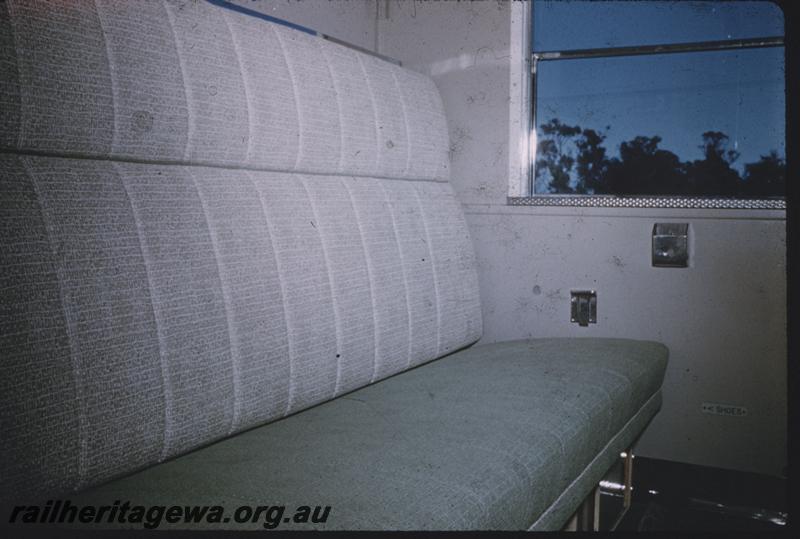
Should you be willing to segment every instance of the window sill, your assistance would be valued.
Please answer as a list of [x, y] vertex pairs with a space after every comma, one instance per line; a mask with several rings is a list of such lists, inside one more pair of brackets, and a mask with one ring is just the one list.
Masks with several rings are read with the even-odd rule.
[[507, 205], [512, 206], [584, 207], [611, 208], [657, 208], [735, 210], [786, 210], [786, 201], [782, 198], [736, 198], [685, 196], [628, 196], [606, 195], [538, 195], [526, 197], [507, 197]]

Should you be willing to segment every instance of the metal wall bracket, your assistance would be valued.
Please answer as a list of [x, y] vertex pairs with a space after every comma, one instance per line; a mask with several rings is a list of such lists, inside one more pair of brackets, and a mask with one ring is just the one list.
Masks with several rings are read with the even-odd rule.
[[657, 267], [687, 267], [689, 255], [688, 252], [688, 223], [657, 223], [653, 225], [652, 238], [652, 266]]
[[597, 323], [597, 302], [596, 291], [592, 290], [586, 291], [571, 291], [571, 322], [576, 323], [584, 327], [591, 323]]

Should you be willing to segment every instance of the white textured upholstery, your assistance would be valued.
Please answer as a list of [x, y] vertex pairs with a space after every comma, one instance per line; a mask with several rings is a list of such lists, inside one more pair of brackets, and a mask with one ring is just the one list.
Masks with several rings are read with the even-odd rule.
[[439, 94], [427, 77], [314, 37], [200, 2], [122, 2], [101, 0], [58, 3], [0, 2], [0, 333], [2, 445], [0, 456], [2, 498], [56, 494], [86, 487], [304, 408], [466, 346], [480, 337], [481, 324], [474, 256], [462, 211], [447, 180], [447, 133]]
[[66, 155], [229, 166], [269, 170], [326, 173], [412, 179], [447, 179], [448, 138], [441, 99], [430, 78], [323, 39], [198, 1], [169, 1], [125, 2], [114, 0], [81, 1], [53, 4], [45, 2], [4, 2], [0, 7], [0, 104], [0, 147], [23, 151], [54, 152]]

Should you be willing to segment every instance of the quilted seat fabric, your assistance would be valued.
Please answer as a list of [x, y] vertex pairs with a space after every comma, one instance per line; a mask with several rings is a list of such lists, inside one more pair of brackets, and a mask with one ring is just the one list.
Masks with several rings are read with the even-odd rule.
[[69, 156], [223, 166], [281, 171], [413, 179], [449, 180], [447, 126], [439, 93], [429, 77], [308, 34], [196, 0], [149, 0], [135, 3], [115, 0], [79, 0], [55, 4], [38, 0], [11, 0], [0, 4], [0, 148]]
[[476, 341], [481, 330], [473, 251], [459, 205], [448, 183], [393, 180], [5, 155], [0, 158], [0, 241], [4, 306], [1, 343], [4, 374], [0, 383], [4, 438], [0, 460], [4, 494], [66, 492], [168, 458], [232, 433], [283, 416], [442, 355]]
[[[645, 341], [588, 338], [584, 339], [538, 339], [476, 346], [400, 374], [298, 414], [249, 431], [72, 498], [74, 504], [110, 505], [115, 500], [129, 500], [131, 504], [222, 505], [230, 516], [239, 505], [287, 505], [287, 512], [300, 505], [331, 505], [328, 522], [303, 526], [321, 529], [441, 530], [458, 529], [558, 530], [623, 450], [628, 448], [661, 405], [660, 387], [667, 361], [667, 349], [661, 344]], [[248, 529], [263, 529], [260, 522], [228, 525]], [[165, 528], [205, 527], [201, 524], [161, 524]], [[291, 522], [280, 529], [296, 529], [302, 526]]]
[[16, 501], [62, 495], [162, 461], [237, 432], [295, 412], [473, 343], [482, 332], [474, 254], [462, 212], [448, 183], [446, 123], [438, 91], [427, 77], [316, 37], [201, 2], [80, 0], [72, 2], [14, 1], [0, 2], [0, 331], [0, 413], [4, 437], [0, 452], [0, 499]]

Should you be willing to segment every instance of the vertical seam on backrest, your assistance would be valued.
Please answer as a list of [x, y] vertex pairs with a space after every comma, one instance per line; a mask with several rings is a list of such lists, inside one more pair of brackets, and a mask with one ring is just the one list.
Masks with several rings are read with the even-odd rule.
[[247, 109], [248, 129], [248, 136], [247, 147], [244, 162], [250, 163], [252, 149], [253, 133], [253, 114], [250, 95], [247, 79], [242, 62], [240, 50], [238, 43], [230, 24], [228, 13], [223, 9], [222, 17], [230, 35], [233, 48], [242, 82], [243, 90], [245, 97], [245, 104]]
[[[464, 238], [464, 242], [455, 239], [447, 244], [455, 249], [453, 263], [458, 265], [459, 259], [463, 267], [460, 283], [462, 287], [459, 291], [458, 308], [461, 312], [464, 323], [460, 325], [461, 335], [457, 335], [450, 341], [467, 342], [477, 330], [479, 339], [482, 334], [482, 320], [480, 310], [480, 293], [475, 265], [477, 264], [468, 225], [464, 216], [462, 207], [448, 182], [435, 182], [431, 184], [443, 194], [445, 203], [452, 209], [453, 214], [448, 223], [453, 233], [448, 232], [448, 236], [452, 238]], [[475, 309], [477, 303], [477, 318], [481, 318], [479, 328], [472, 329], [475, 318]], [[471, 263], [468, 267], [464, 262], [465, 254], [469, 257]], [[447, 347], [444, 352], [452, 352]], [[463, 246], [467, 249], [459, 249]]]
[[159, 460], [164, 460], [169, 454], [172, 437], [172, 389], [170, 384], [169, 369], [165, 352], [163, 329], [155, 304], [155, 296], [149, 261], [149, 252], [146, 247], [141, 227], [141, 222], [125, 179], [125, 175], [121, 172], [117, 163], [113, 163], [113, 167], [118, 176], [129, 203], [133, 217], [149, 290], [150, 302], [156, 328], [161, 371], [162, 375], [162, 384], [164, 399], [164, 429], [162, 450]]
[[373, 325], [374, 346], [373, 361], [373, 371], [370, 380], [370, 384], [374, 381], [377, 373], [378, 361], [379, 340], [377, 316], [377, 308], [374, 291], [375, 287], [372, 266], [362, 225], [362, 220], [360, 216], [351, 191], [344, 177], [340, 179], [347, 193], [356, 218], [356, 222], [364, 251], [365, 260], [368, 277], [370, 296], [372, 309]]
[[338, 115], [337, 115], [339, 126], [340, 147], [339, 156], [339, 162], [337, 166], [337, 174], [342, 174], [344, 163], [344, 153], [345, 149], [344, 138], [344, 131], [342, 107], [340, 93], [336, 83], [330, 63], [328, 61], [328, 56], [325, 51], [325, 44], [322, 39], [318, 39], [317, 41], [321, 56], [324, 56], [324, 62], [331, 78], [331, 83], [334, 90], [336, 103], [337, 103]]
[[75, 340], [74, 322], [67, 307], [64, 289], [64, 283], [65, 279], [53, 240], [50, 221], [45, 210], [40, 188], [26, 157], [18, 157], [19, 161], [26, 175], [31, 182], [47, 236], [47, 240], [53, 257], [53, 264], [57, 279], [61, 306], [69, 345], [72, 370], [75, 383], [75, 391], [77, 404], [78, 426], [78, 478], [74, 488], [79, 489], [83, 487], [85, 483], [87, 442], [88, 429], [83, 382], [83, 373], [79, 363], [77, 347]]
[[374, 173], [378, 174], [380, 173], [381, 159], [381, 152], [380, 135], [379, 131], [377, 107], [372, 86], [360, 55], [355, 55], [363, 73], [368, 92], [370, 99], [370, 103], [372, 108], [375, 131], [376, 156]]
[[436, 265], [436, 260], [428, 225], [428, 219], [426, 216], [416, 184], [412, 182], [409, 183], [414, 194], [419, 208], [424, 231], [426, 237], [425, 240], [431, 261], [432, 274], [434, 287], [437, 325], [437, 334], [436, 357], [441, 356], [441, 314], [440, 295], [438, 281], [438, 277]]
[[394, 83], [397, 90], [401, 106], [401, 110], [403, 115], [403, 121], [405, 129], [406, 141], [406, 162], [405, 167], [401, 174], [402, 175], [408, 175], [410, 167], [411, 153], [411, 142], [409, 124], [406, 104], [395, 71], [393, 66], [391, 72]]
[[293, 69], [288, 55], [279, 31], [273, 28], [275, 34], [280, 47], [289, 76], [292, 86], [294, 102], [296, 110], [297, 123], [298, 127], [298, 141], [295, 162], [293, 170], [297, 170], [302, 153], [303, 139], [303, 124], [300, 104], [298, 99], [297, 86]]
[[222, 270], [218, 246], [215, 235], [212, 229], [208, 211], [207, 203], [200, 189], [196, 178], [190, 167], [186, 167], [186, 172], [191, 180], [200, 202], [211, 244], [217, 270], [220, 288], [223, 298], [228, 334], [232, 373], [233, 394], [232, 417], [228, 432], [228, 436], [236, 429], [240, 414], [241, 401], [239, 358], [238, 344], [234, 338], [234, 327], [231, 317], [231, 310], [230, 292], [222, 276]]
[[336, 342], [337, 373], [333, 396], [335, 397], [338, 391], [340, 377], [342, 342], [342, 335], [341, 324], [335, 292], [331, 265], [321, 228], [322, 226], [314, 202], [302, 176], [300, 176], [299, 182], [306, 194], [313, 218], [318, 223], [312, 227], [316, 230], [319, 237], [329, 285], [331, 296]]
[[394, 239], [397, 245], [400, 258], [400, 266], [403, 279], [407, 311], [408, 325], [408, 355], [406, 368], [410, 367], [412, 355], [412, 316], [410, 302], [408, 282], [405, 264], [405, 259], [398, 233], [397, 224], [394, 211], [388, 197], [383, 180], [377, 180], [384, 197], [384, 202], [386, 203], [391, 220]]
[[114, 155], [117, 139], [117, 87], [112, 66], [112, 60], [110, 46], [106, 29], [103, 22], [103, 16], [98, 4], [98, 0], [93, 0], [93, 2], [98, 19], [102, 37], [104, 42], [106, 52], [109, 74], [109, 78], [111, 85], [112, 115], [112, 138], [109, 151], [109, 155]]
[[174, 21], [174, 16], [165, 1], [166, 0], [162, 0], [162, 4], [167, 14], [167, 20], [172, 33], [179, 65], [179, 69], [182, 78], [187, 114], [187, 124], [186, 143], [183, 154], [183, 159], [188, 162], [189, 152], [191, 146], [194, 133], [194, 115], [190, 101], [189, 94], [188, 79], [186, 75], [186, 71], [185, 64], [178, 39]]
[[269, 219], [269, 213], [264, 202], [262, 193], [249, 171], [245, 171], [252, 184], [257, 194], [262, 210], [268, 237], [272, 248], [275, 260], [282, 302], [287, 340], [289, 358], [289, 366], [288, 395], [286, 408], [283, 415], [287, 415], [290, 411], [293, 397], [293, 368], [294, 348], [292, 340], [292, 333], [289, 326], [289, 322], [288, 307], [284, 279], [279, 256], [278, 251], [275, 245], [272, 229]]

